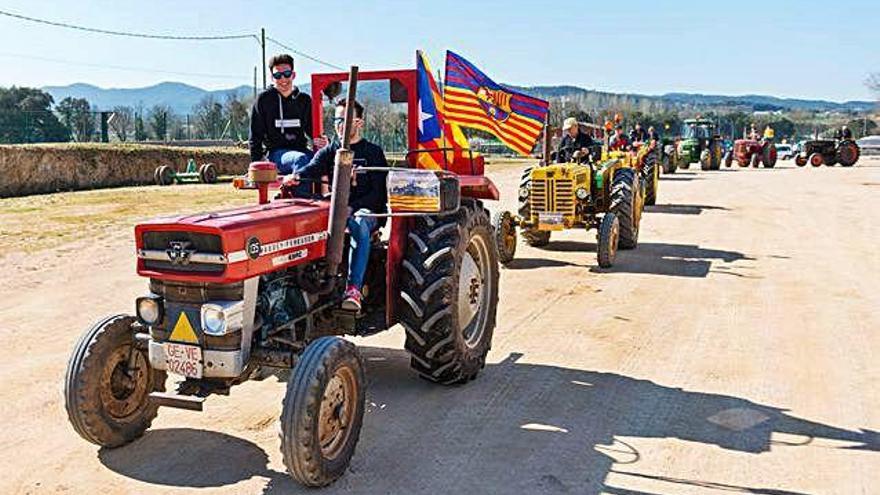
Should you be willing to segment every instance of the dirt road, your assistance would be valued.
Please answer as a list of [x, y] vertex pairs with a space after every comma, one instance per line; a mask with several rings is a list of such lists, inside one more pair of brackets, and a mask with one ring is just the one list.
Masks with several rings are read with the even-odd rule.
[[[442, 388], [419, 380], [410, 372], [399, 329], [358, 341], [368, 363], [368, 413], [350, 472], [325, 493], [480, 493], [677, 494], [734, 492], [766, 494], [864, 494], [880, 492], [880, 368], [876, 354], [880, 346], [880, 262], [877, 212], [880, 208], [880, 160], [865, 160], [854, 168], [796, 169], [789, 161], [772, 170], [683, 171], [662, 179], [658, 204], [645, 214], [639, 249], [621, 253], [613, 270], [597, 269], [593, 233], [567, 232], [542, 251], [521, 245], [516, 263], [503, 271], [499, 321], [488, 365], [479, 379], [464, 387]], [[7, 273], [0, 285], [0, 493], [178, 493], [200, 488], [212, 493], [305, 493], [286, 476], [280, 459], [277, 423], [285, 384], [274, 379], [241, 385], [228, 397], [210, 398], [203, 413], [164, 409], [143, 439], [119, 450], [101, 450], [77, 437], [65, 418], [60, 390], [64, 367], [75, 339], [87, 325], [105, 313], [128, 312], [146, 284], [134, 275], [131, 229], [115, 225], [100, 236], [3, 259]], [[507, 199], [514, 199], [519, 168], [505, 166], [491, 172]]]

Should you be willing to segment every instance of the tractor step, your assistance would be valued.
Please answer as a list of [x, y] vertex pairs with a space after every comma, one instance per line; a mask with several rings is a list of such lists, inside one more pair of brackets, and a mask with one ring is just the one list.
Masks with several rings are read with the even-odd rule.
[[166, 392], [153, 392], [148, 396], [160, 406], [163, 406], [176, 408], [197, 411], [202, 411], [205, 398], [201, 397], [182, 395]]

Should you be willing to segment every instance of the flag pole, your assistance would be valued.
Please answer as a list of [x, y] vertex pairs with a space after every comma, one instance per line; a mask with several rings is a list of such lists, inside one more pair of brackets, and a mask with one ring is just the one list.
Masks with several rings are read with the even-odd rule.
[[550, 164], [550, 149], [551, 145], [550, 126], [549, 124], [550, 120], [550, 114], [549, 109], [545, 118], [544, 135], [542, 141], [542, 164], [545, 166]]

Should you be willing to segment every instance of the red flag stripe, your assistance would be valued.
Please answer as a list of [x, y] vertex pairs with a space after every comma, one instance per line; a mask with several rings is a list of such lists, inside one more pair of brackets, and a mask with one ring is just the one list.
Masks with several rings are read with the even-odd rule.
[[[475, 105], [482, 110], [482, 108], [477, 97], [472, 93], [457, 91], [452, 88], [448, 88], [445, 97], [446, 101], [454, 103], [458, 103], [468, 105]], [[515, 113], [510, 115], [524, 126], [534, 128], [538, 130], [539, 133], [543, 126], [543, 122], [536, 121]]]
[[534, 144], [534, 140], [500, 127], [489, 119], [475, 119], [468, 116], [462, 116], [454, 119], [459, 125], [469, 127], [478, 127], [497, 136], [503, 140], [515, 142], [523, 148], [531, 150]]
[[522, 127], [516, 122], [511, 119], [507, 121], [499, 123], [486, 116], [484, 112], [468, 108], [464, 108], [450, 104], [447, 108], [447, 116], [457, 120], [457, 118], [486, 119], [493, 124], [505, 129], [515, 132], [523, 138], [528, 140], [536, 138], [540, 133], [542, 129], [526, 128]]

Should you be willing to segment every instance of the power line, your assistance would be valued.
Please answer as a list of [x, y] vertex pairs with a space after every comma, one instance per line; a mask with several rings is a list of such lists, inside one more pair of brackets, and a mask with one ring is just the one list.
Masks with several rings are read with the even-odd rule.
[[30, 60], [36, 60], [55, 63], [118, 70], [143, 73], [151, 73], [189, 76], [196, 77], [233, 80], [242, 80], [242, 76], [238, 75], [224, 74], [214, 74], [193, 72], [177, 71], [173, 71], [158, 69], [122, 66], [65, 60], [32, 55], [21, 54], [5, 52], [0, 52], [0, 57], [6, 57]]
[[161, 35], [109, 30], [82, 26], [52, 21], [30, 17], [6, 11], [0, 10], [0, 15], [41, 24], [95, 33], [125, 37], [168, 40], [204, 41], [219, 40], [228, 40], [252, 38], [257, 39], [254, 34], [229, 35], [209, 36], [191, 36]]
[[275, 44], [296, 54], [322, 65], [342, 71], [347, 70], [337, 65], [327, 62], [286, 45], [266, 35], [266, 40], [271, 42]]

